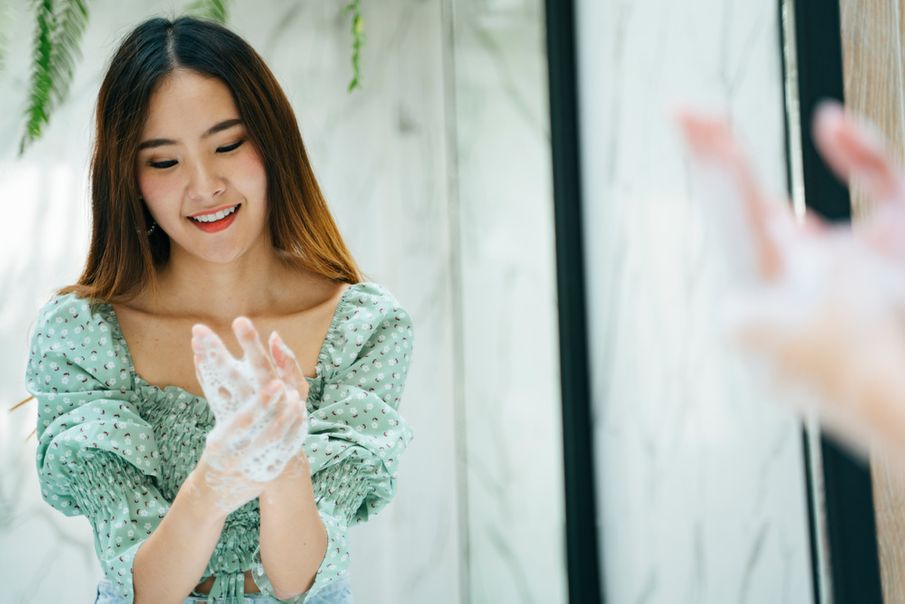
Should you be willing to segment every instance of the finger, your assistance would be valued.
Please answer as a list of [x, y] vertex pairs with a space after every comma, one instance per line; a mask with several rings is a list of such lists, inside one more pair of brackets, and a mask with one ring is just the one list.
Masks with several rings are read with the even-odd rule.
[[289, 387], [286, 392], [286, 409], [289, 415], [294, 419], [296, 418], [307, 419], [307, 411], [303, 400], [301, 397], [301, 393], [297, 390]]
[[285, 449], [295, 455], [302, 451], [305, 439], [308, 433], [306, 419], [301, 416], [296, 416], [288, 419], [284, 430], [280, 437], [280, 441]]
[[240, 393], [232, 386], [238, 382], [230, 378], [235, 371], [235, 360], [217, 335], [204, 324], [195, 324], [192, 329], [192, 347], [195, 354], [193, 358], [196, 376], [206, 395], [215, 417], [221, 417], [234, 411], [240, 399]]
[[269, 347], [278, 372], [281, 378], [290, 386], [299, 391], [301, 395], [307, 397], [307, 384], [302, 370], [295, 355], [292, 351], [275, 330], [270, 334], [269, 341]]
[[305, 407], [301, 402], [301, 398], [297, 390], [290, 390], [286, 400], [286, 414], [283, 418], [278, 435], [279, 442], [289, 450], [296, 452], [302, 445], [308, 433], [307, 416], [305, 413]]
[[280, 381], [274, 380], [263, 389], [259, 398], [251, 401], [238, 413], [236, 421], [230, 425], [231, 431], [227, 439], [233, 446], [246, 450], [255, 450], [267, 437], [267, 431], [271, 429], [274, 424], [279, 422], [286, 412], [284, 399], [286, 395], [285, 387]]
[[247, 449], [259, 466], [264, 465], [265, 460], [271, 460], [275, 457], [280, 457], [284, 452], [289, 450], [287, 438], [291, 437], [293, 430], [298, 430], [298, 417], [294, 410], [295, 405], [289, 402], [289, 392], [284, 391], [284, 399], [279, 406], [279, 411], [273, 417], [253, 438]]
[[288, 462], [302, 450], [307, 433], [307, 419], [297, 391], [291, 389], [288, 394], [283, 414], [275, 420], [266, 433], [261, 435], [248, 449], [253, 452], [253, 463], [258, 469], [265, 468], [265, 474], [260, 477], [270, 479], [285, 471]]
[[240, 367], [230, 358], [226, 360], [226, 367], [219, 366], [215, 369], [200, 355], [196, 353], [193, 358], [196, 376], [215, 417], [227, 417], [234, 414], [243, 401], [248, 399], [253, 393], [248, 383], [248, 379], [244, 377]]
[[256, 421], [258, 416], [262, 416], [266, 419], [271, 419], [275, 413], [279, 412], [286, 395], [286, 384], [277, 378], [267, 383], [261, 390], [257, 398], [252, 400], [249, 404], [250, 409], [257, 412]]
[[830, 228], [826, 221], [820, 216], [809, 209], [806, 209], [802, 225], [802, 230], [805, 234], [814, 235], [820, 235], [826, 233]]
[[284, 396], [283, 400], [273, 406], [273, 410], [267, 420], [261, 423], [255, 437], [252, 450], [256, 450], [270, 447], [279, 442], [286, 428], [286, 424], [292, 419], [291, 411], [287, 407]]
[[825, 101], [816, 108], [812, 131], [816, 146], [827, 163], [840, 179], [847, 183], [856, 179], [864, 186], [868, 197], [879, 202], [897, 201], [905, 204], [903, 175], [882, 137], [871, 124], [857, 120], [853, 116], [846, 114], [841, 104], [830, 101]]
[[258, 333], [251, 321], [245, 317], [238, 317], [232, 322], [232, 327], [243, 350], [246, 363], [250, 365], [255, 372], [261, 386], [275, 377], [279, 377], [262, 344]]
[[898, 262], [905, 262], [905, 208], [900, 208], [896, 205], [888, 204], [877, 209], [868, 219], [857, 222], [854, 226], [856, 236], [874, 250]]
[[261, 413], [261, 409], [259, 405], [249, 403], [240, 408], [237, 412], [228, 418], [223, 424], [223, 438], [224, 442], [234, 440], [237, 436], [248, 432], [253, 427]]
[[296, 445], [301, 446], [308, 432], [307, 427], [307, 411], [298, 391], [292, 390], [288, 399], [289, 412], [290, 416], [287, 424], [287, 428], [282, 436], [282, 440], [288, 445]]
[[203, 365], [208, 366], [213, 369], [229, 366], [227, 360], [234, 359], [217, 334], [203, 324], [195, 324], [192, 329], [192, 346], [193, 350], [201, 359]]
[[769, 279], [776, 278], [781, 268], [781, 252], [770, 231], [770, 223], [783, 217], [781, 205], [771, 202], [759, 186], [747, 159], [735, 140], [724, 118], [695, 113], [683, 109], [678, 112], [677, 118], [689, 147], [699, 161], [715, 165], [731, 179], [744, 204], [745, 219], [751, 228], [756, 251], [758, 269], [762, 277]]
[[271, 434], [272, 442], [279, 443], [281, 447], [287, 448], [297, 440], [303, 440], [298, 438], [299, 432], [305, 423], [306, 418], [304, 412], [304, 406], [300, 404], [300, 397], [298, 391], [294, 389], [288, 389], [286, 395], [285, 404], [283, 408], [283, 412], [275, 422], [273, 431]]
[[279, 400], [283, 393], [283, 382], [274, 379], [258, 392], [254, 398], [249, 399], [237, 409], [235, 413], [229, 417], [230, 426], [243, 428], [250, 427], [273, 414]]

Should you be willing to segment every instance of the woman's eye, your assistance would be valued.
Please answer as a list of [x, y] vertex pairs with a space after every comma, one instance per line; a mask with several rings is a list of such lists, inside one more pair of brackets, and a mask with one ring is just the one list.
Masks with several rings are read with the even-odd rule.
[[217, 148], [217, 152], [228, 152], [236, 149], [244, 143], [246, 139], [241, 139], [235, 143], [227, 146]]
[[[148, 165], [157, 169], [164, 169], [172, 167], [178, 163], [176, 160], [170, 160], [158, 162], [150, 161], [149, 160]], [[247, 139], [241, 139], [235, 143], [225, 146], [217, 148], [217, 152], [224, 153], [230, 152], [241, 146]]]

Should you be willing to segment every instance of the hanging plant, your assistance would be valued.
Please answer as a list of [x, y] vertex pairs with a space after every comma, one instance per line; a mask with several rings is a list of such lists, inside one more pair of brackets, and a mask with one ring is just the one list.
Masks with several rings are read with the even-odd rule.
[[352, 13], [351, 29], [353, 40], [353, 50], [352, 57], [353, 77], [349, 84], [348, 89], [349, 92], [360, 87], [360, 50], [364, 43], [363, 24], [363, 20], [361, 13], [360, 0], [352, 0], [344, 7], [344, 13]]
[[19, 147], [20, 157], [27, 145], [39, 137], [44, 126], [48, 123], [50, 114], [66, 98], [72, 78], [76, 58], [80, 58], [80, 40], [88, 21], [88, 13], [85, 0], [35, 0], [34, 5], [36, 16], [36, 24], [33, 48], [33, 60], [29, 90], [26, 128]]
[[209, 19], [221, 24], [225, 24], [228, 19], [228, 7], [230, 0], [195, 0], [185, 9], [185, 13], [202, 18]]
[[[87, 0], [32, 0], [36, 19], [32, 55], [32, 65], [28, 96], [25, 131], [20, 141], [18, 154], [21, 158], [29, 145], [40, 137], [54, 110], [65, 101], [72, 81], [76, 62], [81, 56], [80, 43], [89, 19]], [[343, 14], [351, 14], [353, 76], [348, 86], [349, 93], [360, 87], [360, 54], [364, 39], [360, 0], [350, 0], [343, 10]], [[230, 0], [194, 0], [185, 8], [185, 13], [224, 24], [228, 19]], [[0, 36], [0, 69], [4, 61], [5, 40]], [[4, 8], [0, 0], [0, 12]]]

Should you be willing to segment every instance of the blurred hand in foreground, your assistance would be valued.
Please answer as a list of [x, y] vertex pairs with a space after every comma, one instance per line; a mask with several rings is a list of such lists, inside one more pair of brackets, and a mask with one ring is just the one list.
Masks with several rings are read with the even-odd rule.
[[855, 225], [830, 225], [809, 212], [800, 222], [787, 201], [772, 199], [765, 193], [725, 119], [682, 109], [677, 116], [682, 133], [695, 163], [723, 176], [731, 185], [733, 195], [725, 203], [737, 202], [749, 247], [753, 248], [753, 288], [734, 292], [726, 309], [729, 333], [743, 347], [768, 360], [782, 382], [805, 386], [818, 394], [820, 416], [827, 427], [864, 453], [875, 445], [894, 450], [905, 462], [905, 176], [871, 126], [852, 118], [839, 104], [826, 102], [816, 112], [812, 132], [819, 152], [838, 176], [847, 183], [857, 183], [877, 207]]

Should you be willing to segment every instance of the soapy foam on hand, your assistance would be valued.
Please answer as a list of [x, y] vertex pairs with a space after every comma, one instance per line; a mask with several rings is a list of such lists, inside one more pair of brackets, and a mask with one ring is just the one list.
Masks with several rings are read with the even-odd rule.
[[773, 373], [785, 388], [783, 398], [801, 410], [818, 398], [821, 417], [832, 430], [863, 452], [867, 446], [885, 446], [883, 427], [894, 423], [892, 410], [864, 407], [871, 401], [869, 377], [891, 363], [905, 359], [901, 333], [905, 332], [905, 275], [898, 264], [852, 236], [847, 227], [833, 226], [824, 232], [807, 233], [786, 213], [766, 226], [782, 261], [778, 273], [767, 279], [759, 273], [756, 254], [758, 249], [741, 194], [730, 175], [713, 166], [697, 165], [703, 186], [699, 202], [709, 232], [725, 255], [730, 288], [722, 306], [723, 328], [749, 349], [763, 354], [773, 365]]
[[[223, 508], [230, 511], [254, 496], [248, 494], [261, 486], [248, 483], [266, 483], [280, 475], [288, 462], [302, 452], [304, 441], [308, 434], [307, 419], [298, 420], [306, 412], [298, 392], [283, 385], [264, 402], [265, 388], [246, 355], [241, 359], [236, 359], [226, 351], [219, 340], [208, 336], [202, 339], [196, 367], [197, 376], [216, 420], [215, 427], [207, 436], [208, 448], [212, 454], [208, 459], [209, 464], [216, 472], [209, 472], [206, 481], [220, 496]], [[241, 422], [235, 420], [248, 418]]]

